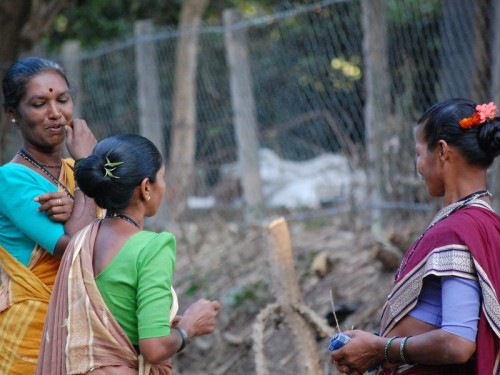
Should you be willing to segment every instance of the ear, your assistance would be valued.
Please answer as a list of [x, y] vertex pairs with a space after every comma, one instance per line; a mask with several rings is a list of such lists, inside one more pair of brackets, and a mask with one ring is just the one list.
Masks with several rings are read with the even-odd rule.
[[9, 121], [15, 120], [15, 116], [16, 112], [11, 108], [7, 108], [9, 109], [6, 109], [6, 113], [9, 119]]
[[151, 181], [147, 177], [143, 179], [140, 185], [140, 197], [145, 201], [149, 201], [151, 197]]
[[450, 148], [446, 141], [442, 140], [439, 140], [436, 148], [438, 153], [438, 155], [441, 161], [448, 159], [450, 150]]

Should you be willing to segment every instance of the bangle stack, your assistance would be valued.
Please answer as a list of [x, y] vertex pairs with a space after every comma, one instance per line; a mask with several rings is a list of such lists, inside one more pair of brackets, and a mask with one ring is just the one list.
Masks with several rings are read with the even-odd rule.
[[180, 327], [177, 326], [172, 329], [174, 329], [178, 332], [181, 337], [182, 341], [181, 345], [177, 352], [179, 352], [183, 350], [186, 346], [188, 342], [188, 336], [185, 330]]

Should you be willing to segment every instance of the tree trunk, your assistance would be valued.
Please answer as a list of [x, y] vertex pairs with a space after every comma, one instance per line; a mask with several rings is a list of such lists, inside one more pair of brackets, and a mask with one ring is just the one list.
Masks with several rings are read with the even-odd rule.
[[194, 182], [195, 172], [196, 140], [196, 77], [198, 46], [198, 37], [197, 30], [201, 22], [202, 16], [208, 4], [209, 0], [183, 0], [179, 24], [180, 34], [176, 50], [173, 117], [169, 163], [170, 163], [168, 180], [169, 190], [168, 194], [170, 211], [170, 217], [175, 220], [179, 219], [186, 209], [187, 200]]
[[[31, 49], [40, 39], [51, 25], [54, 19], [67, 4], [68, 0], [43, 0], [39, 1], [23, 0], [0, 0], [0, 76], [3, 77], [4, 72], [17, 57], [24, 51]], [[6, 121], [2, 121], [3, 111], [0, 111], [0, 163], [4, 163], [11, 157], [6, 147], [9, 137], [8, 125]], [[4, 98], [0, 98], [2, 102]]]

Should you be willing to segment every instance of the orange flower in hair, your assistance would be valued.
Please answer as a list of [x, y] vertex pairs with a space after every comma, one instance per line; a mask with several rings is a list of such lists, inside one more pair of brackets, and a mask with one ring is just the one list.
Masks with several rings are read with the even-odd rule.
[[480, 123], [481, 123], [479, 114], [476, 111], [474, 114], [469, 117], [464, 118], [459, 122], [460, 126], [464, 129], [468, 129], [475, 125], [480, 125]]
[[476, 126], [480, 125], [490, 119], [492, 119], [496, 116], [497, 109], [496, 105], [492, 102], [487, 104], [477, 105], [476, 108], [476, 112], [470, 116], [462, 119], [459, 123], [460, 127], [464, 129], [468, 129], [472, 127], [472, 126]]

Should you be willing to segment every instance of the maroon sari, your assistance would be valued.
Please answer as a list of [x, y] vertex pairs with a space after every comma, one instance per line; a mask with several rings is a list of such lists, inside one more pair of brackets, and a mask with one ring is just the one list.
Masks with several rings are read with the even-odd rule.
[[423, 236], [412, 245], [408, 251], [394, 285], [383, 310], [381, 322], [381, 332], [384, 337], [410, 311], [415, 307], [425, 277], [429, 275], [446, 276], [453, 275], [479, 281], [482, 297], [475, 356], [468, 364], [462, 365], [424, 366], [417, 365], [397, 370], [382, 370], [377, 374], [403, 374], [407, 375], [428, 374], [463, 374], [500, 375], [500, 306], [499, 302], [500, 284], [500, 217], [490, 210], [474, 205], [457, 211], [428, 229]]

